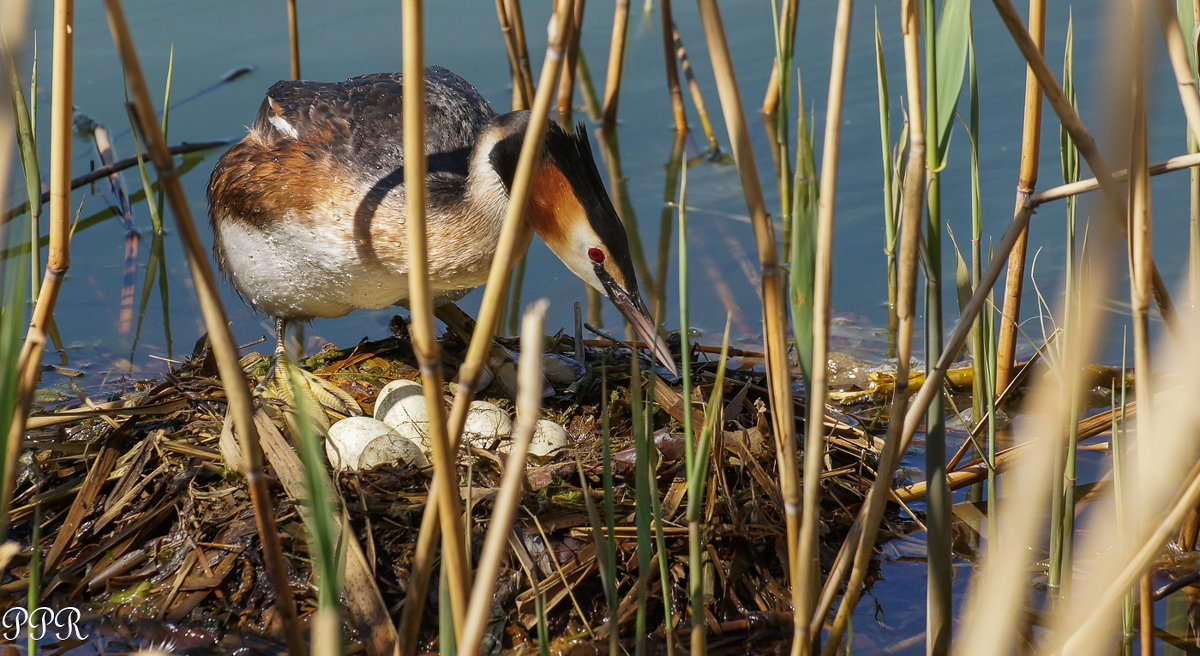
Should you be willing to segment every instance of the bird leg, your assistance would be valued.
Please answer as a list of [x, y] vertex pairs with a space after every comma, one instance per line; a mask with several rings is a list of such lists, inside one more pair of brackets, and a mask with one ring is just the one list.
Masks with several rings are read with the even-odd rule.
[[361, 409], [353, 397], [337, 386], [315, 375], [292, 362], [287, 353], [285, 336], [286, 322], [278, 317], [275, 321], [276, 344], [270, 367], [254, 391], [261, 397], [278, 399], [290, 406], [295, 406], [292, 381], [296, 378], [300, 383], [299, 393], [305, 394], [310, 408], [323, 408], [326, 422], [317, 417], [319, 423], [327, 423], [329, 414], [341, 417], [362, 415]]

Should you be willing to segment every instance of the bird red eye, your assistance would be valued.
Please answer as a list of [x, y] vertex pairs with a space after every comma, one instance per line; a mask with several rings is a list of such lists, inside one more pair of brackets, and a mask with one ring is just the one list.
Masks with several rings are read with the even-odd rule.
[[605, 259], [605, 253], [601, 249], [593, 247], [594, 248], [589, 248], [588, 253], [589, 258], [594, 262], [598, 263], [602, 263]]

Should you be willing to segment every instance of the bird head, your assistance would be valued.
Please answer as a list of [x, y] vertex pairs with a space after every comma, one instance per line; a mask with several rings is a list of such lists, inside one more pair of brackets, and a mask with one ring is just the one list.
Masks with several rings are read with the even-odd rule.
[[[641, 339], [649, 345], [657, 360], [674, 374], [676, 369], [668, 347], [659, 334], [638, 289], [625, 230], [600, 177], [583, 124], [579, 124], [573, 134], [550, 122], [547, 130], [543, 155], [535, 175], [527, 215], [531, 227], [563, 263], [582, 280], [606, 296], [632, 325]], [[492, 127], [499, 128], [489, 154], [490, 163], [508, 190], [512, 181], [530, 113], [522, 110], [495, 118]]]

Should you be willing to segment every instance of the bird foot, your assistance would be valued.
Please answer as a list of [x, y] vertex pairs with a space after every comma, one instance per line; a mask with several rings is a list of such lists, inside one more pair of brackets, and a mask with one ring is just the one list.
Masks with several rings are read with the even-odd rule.
[[342, 389], [293, 363], [288, 358], [272, 358], [271, 366], [255, 389], [255, 394], [263, 398], [276, 399], [289, 406], [295, 407], [295, 396], [293, 392], [293, 380], [297, 381], [299, 389], [294, 392], [305, 395], [306, 406], [311, 409], [320, 408], [323, 412], [313, 418], [327, 430], [329, 422], [351, 416], [359, 416], [363, 414], [361, 408], [355, 399]]

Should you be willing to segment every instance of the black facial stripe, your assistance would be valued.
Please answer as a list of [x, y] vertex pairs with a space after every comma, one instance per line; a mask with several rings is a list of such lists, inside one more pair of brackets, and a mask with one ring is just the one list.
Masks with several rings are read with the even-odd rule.
[[[624, 226], [619, 219], [596, 165], [588, 137], [583, 122], [577, 124], [575, 133], [569, 133], [553, 122], [549, 122], [544, 147], [543, 158], [559, 168], [585, 213], [590, 227], [598, 236], [619, 269], [629, 291], [637, 293], [636, 279], [628, 253], [629, 248]], [[506, 192], [510, 191], [530, 115], [529, 111], [516, 111], [493, 118], [489, 125], [506, 131], [507, 135], [495, 144], [488, 155], [489, 161], [504, 185]]]
[[579, 122], [573, 135], [553, 124], [547, 135], [547, 150], [550, 157], [563, 173], [585, 213], [591, 227], [611, 255], [630, 291], [636, 291], [636, 277], [632, 269], [632, 263], [627, 255], [629, 248], [624, 226], [618, 216], [602, 180], [595, 162], [584, 124]]

